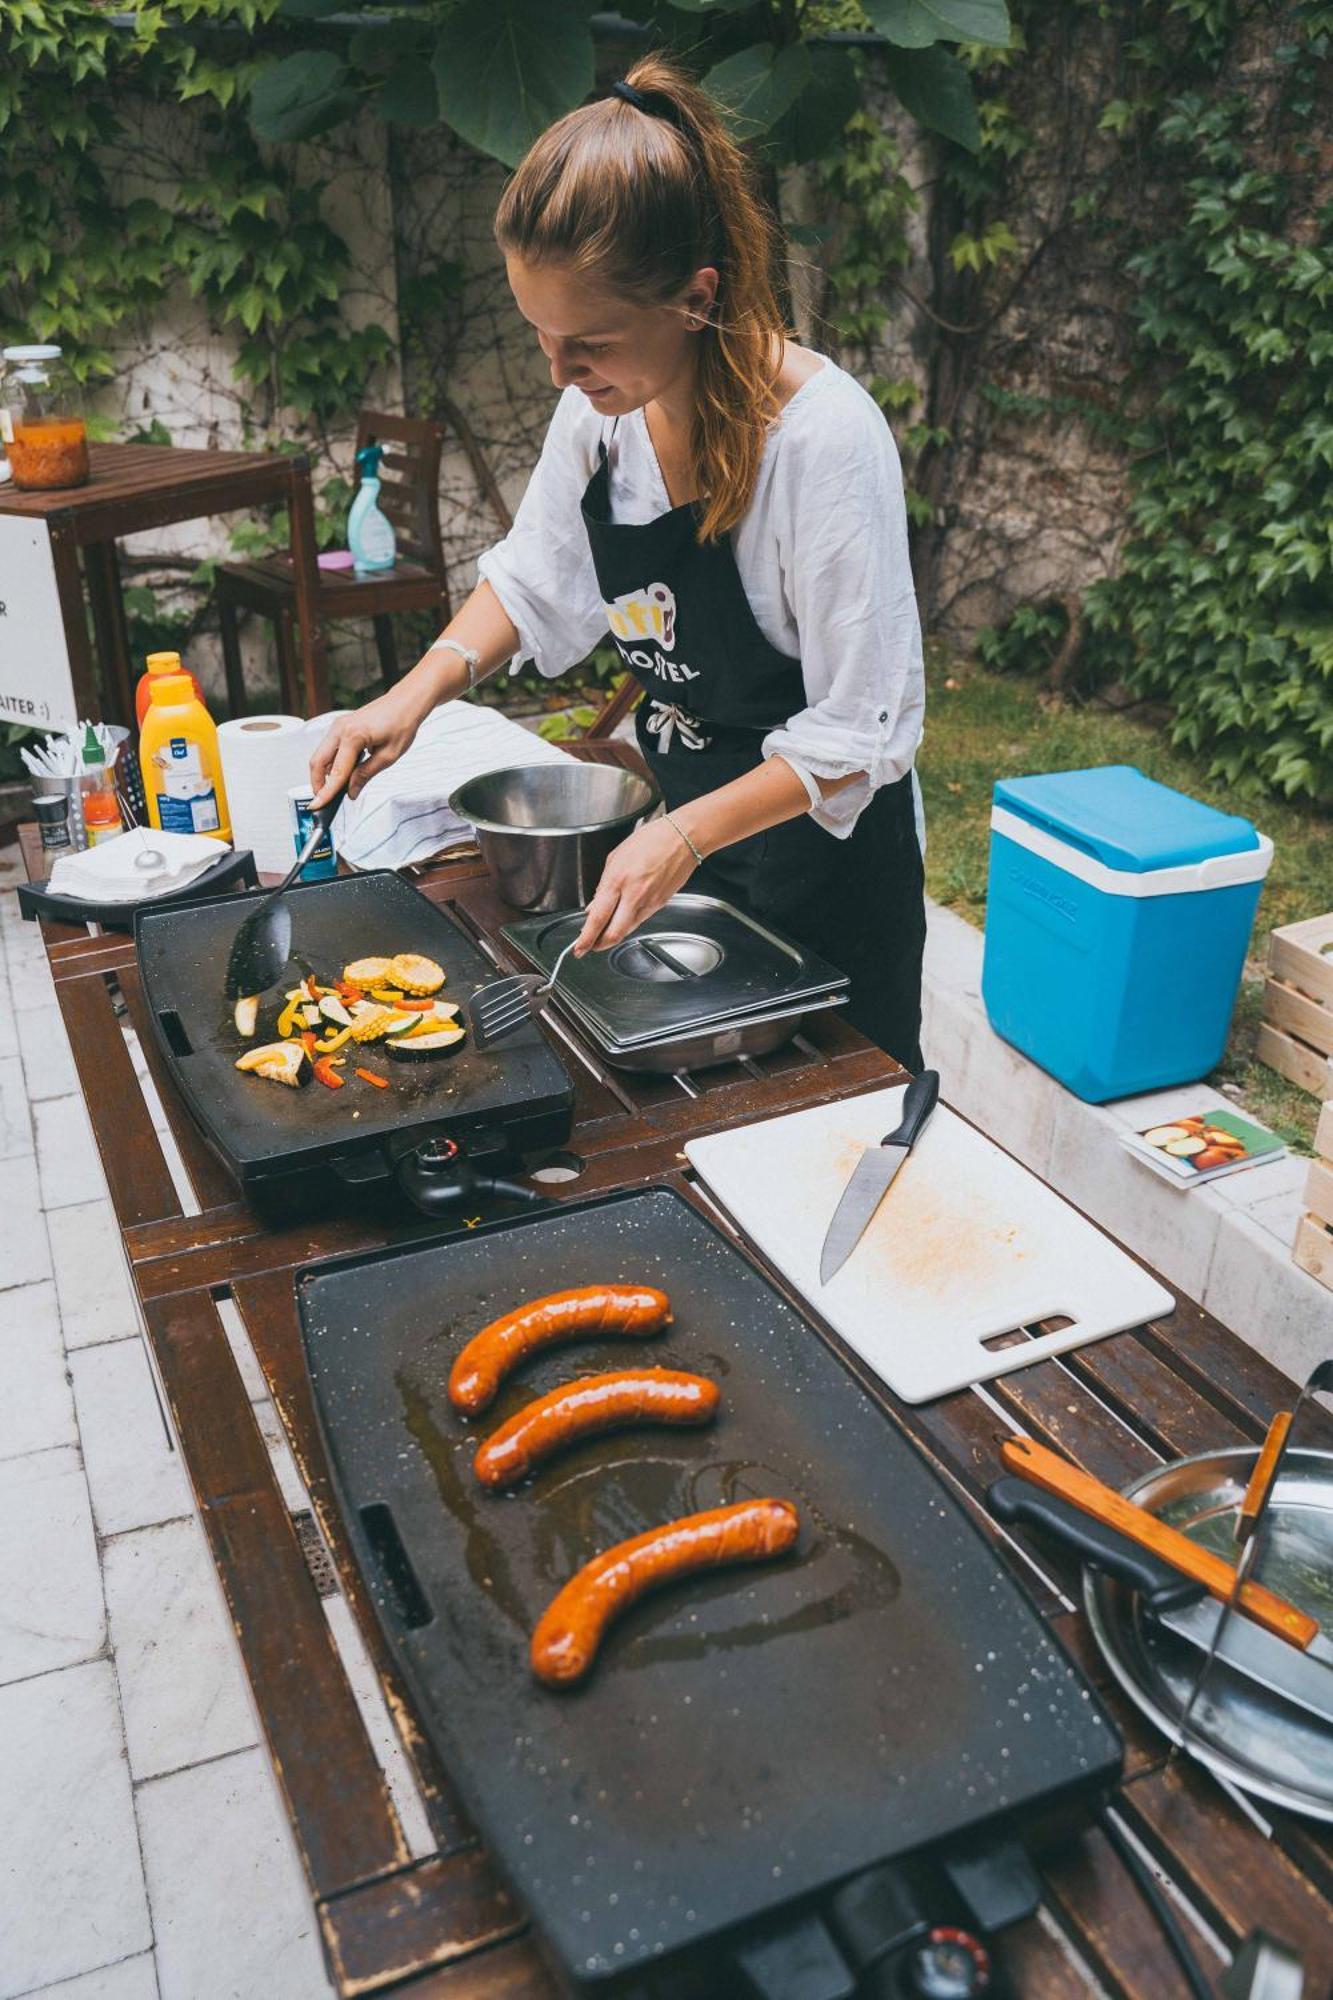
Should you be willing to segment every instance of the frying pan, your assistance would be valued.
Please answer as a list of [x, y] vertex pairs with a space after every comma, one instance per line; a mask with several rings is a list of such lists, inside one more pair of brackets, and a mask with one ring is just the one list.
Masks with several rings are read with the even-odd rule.
[[[422, 1152], [451, 1146], [496, 1160], [563, 1143], [572, 1122], [573, 1086], [566, 1071], [535, 1026], [485, 1054], [465, 1043], [456, 1054], [400, 1065], [368, 1047], [358, 1059], [391, 1080], [387, 1091], [354, 1081], [337, 1091], [313, 1083], [290, 1090], [235, 1070], [236, 1057], [256, 1042], [239, 1037], [223, 994], [229, 953], [250, 898], [217, 898], [168, 910], [139, 911], [134, 927], [139, 969], [155, 1035], [194, 1120], [247, 1196], [263, 1203], [286, 1203], [298, 1188], [398, 1186], [418, 1205], [432, 1211], [449, 1178], [425, 1184]], [[435, 959], [446, 971], [445, 995], [461, 1001], [493, 970], [477, 948], [444, 913], [392, 870], [295, 886], [283, 898], [292, 915], [291, 972], [261, 1002], [259, 1035], [269, 1037], [284, 988], [309, 970], [326, 980], [359, 955], [416, 952]]]
[[[424, 1724], [512, 1884], [578, 1990], [613, 1986], [636, 1968], [694, 1950], [871, 1867], [1104, 1790], [1119, 1772], [1120, 1742], [1081, 1676], [929, 1468], [822, 1340], [720, 1231], [673, 1189], [655, 1188], [555, 1207], [451, 1237], [311, 1267], [297, 1276], [305, 1351], [336, 1485], [357, 1557]], [[794, 1558], [699, 1579], [639, 1604], [612, 1632], [586, 1685], [554, 1693], [532, 1680], [526, 1656], [531, 1627], [561, 1584], [593, 1553], [672, 1517], [759, 1493], [791, 1498], [803, 1521]], [[586, 1442], [506, 1497], [482, 1493], [469, 1467], [476, 1441], [533, 1396], [584, 1373], [648, 1360], [717, 1379], [724, 1407], [713, 1431], [631, 1432]], [[547, 1352], [510, 1380], [475, 1428], [450, 1411], [443, 1385], [461, 1343], [505, 1308], [570, 1284], [613, 1280], [661, 1284], [672, 1296], [673, 1326], [651, 1343], [605, 1340]]]

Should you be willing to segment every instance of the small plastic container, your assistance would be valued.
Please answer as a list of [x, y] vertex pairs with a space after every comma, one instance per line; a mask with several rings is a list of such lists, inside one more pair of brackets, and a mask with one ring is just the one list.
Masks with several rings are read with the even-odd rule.
[[[307, 784], [289, 789], [288, 796], [293, 833], [293, 856], [300, 853], [315, 821], [311, 806], [314, 792]], [[337, 875], [337, 860], [331, 827], [316, 846], [298, 879], [307, 882], [331, 879]]]
[[114, 792], [108, 785], [95, 785], [90, 788], [85, 786], [82, 803], [87, 845], [91, 848], [118, 836], [124, 831], [119, 804]]
[[1259, 897], [1273, 846], [1247, 819], [1215, 810], [1122, 765], [1003, 781], [995, 786], [982, 994], [992, 1028], [1087, 1102], [1100, 1102], [1194, 1081], [1214, 1068], [1222, 1055]]
[[90, 469], [82, 389], [63, 359], [61, 347], [52, 345], [9, 346], [1, 352], [4, 366], [0, 384], [0, 430], [15, 486], [23, 490], [52, 490], [76, 487], [88, 481]]

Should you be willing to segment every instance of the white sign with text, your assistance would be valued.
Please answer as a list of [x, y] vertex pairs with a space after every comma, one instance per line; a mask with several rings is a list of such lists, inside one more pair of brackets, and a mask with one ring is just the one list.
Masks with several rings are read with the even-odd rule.
[[56, 730], [73, 727], [78, 717], [48, 528], [42, 519], [0, 514], [0, 721]]

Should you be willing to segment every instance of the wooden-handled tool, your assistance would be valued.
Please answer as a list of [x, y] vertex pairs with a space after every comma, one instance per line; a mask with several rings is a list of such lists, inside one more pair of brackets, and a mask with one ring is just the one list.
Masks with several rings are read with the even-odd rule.
[[[1030, 1439], [1015, 1436], [1002, 1442], [1001, 1455], [1007, 1469], [1043, 1489], [1064, 1499], [1133, 1540], [1203, 1586], [1214, 1597], [1226, 1603], [1236, 1585], [1235, 1567], [1049, 1449]], [[1320, 1633], [1317, 1621], [1263, 1586], [1246, 1581], [1236, 1603], [1252, 1620], [1303, 1651]]]
[[1293, 1412], [1281, 1411], [1274, 1415], [1257, 1459], [1240, 1508], [1235, 1531], [1236, 1544], [1243, 1548], [1251, 1537], [1276, 1475], [1281, 1454], [1292, 1423]]

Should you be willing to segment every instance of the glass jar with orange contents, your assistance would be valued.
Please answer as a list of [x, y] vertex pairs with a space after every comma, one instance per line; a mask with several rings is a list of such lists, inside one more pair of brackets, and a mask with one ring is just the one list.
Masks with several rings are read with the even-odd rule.
[[4, 373], [0, 381], [0, 426], [15, 485], [23, 490], [45, 490], [72, 487], [85, 483], [89, 476], [88, 442], [81, 390], [58, 345], [9, 346], [3, 350]]

